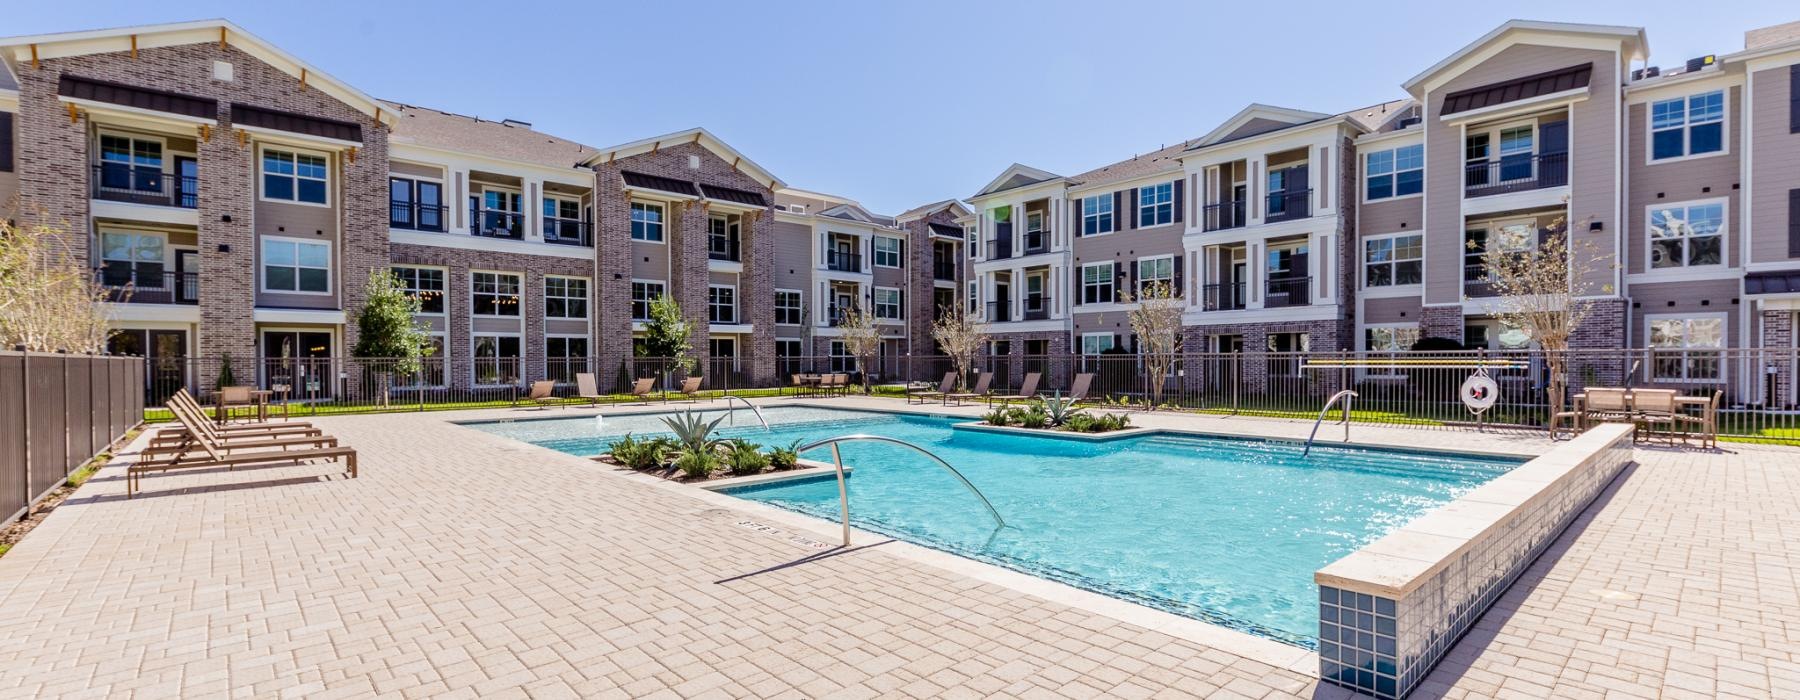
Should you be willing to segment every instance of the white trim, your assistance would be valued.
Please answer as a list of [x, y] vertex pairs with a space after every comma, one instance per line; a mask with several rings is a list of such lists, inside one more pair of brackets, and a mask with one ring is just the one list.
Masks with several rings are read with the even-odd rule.
[[[524, 366], [528, 356], [526, 341], [522, 332], [496, 332], [475, 330], [472, 325], [467, 339], [470, 356], [470, 371], [469, 378], [471, 387], [482, 388], [518, 386], [517, 382], [490, 384], [483, 384], [478, 382], [479, 363], [484, 359], [502, 360], [507, 359], [514, 359], [517, 364], [514, 368], [517, 380], [524, 381], [526, 372]], [[508, 358], [498, 354], [498, 346], [496, 342], [496, 354], [491, 358], [484, 358], [476, 354], [476, 340], [483, 337], [500, 338], [513, 338], [519, 341], [519, 355], [515, 358]], [[477, 318], [489, 318], [486, 316], [473, 316]]]
[[972, 202], [977, 201], [988, 195], [1007, 190], [995, 189], [1015, 175], [1025, 175], [1039, 181], [1009, 189], [1018, 189], [1048, 184], [1062, 180], [1062, 176], [1053, 173], [1014, 162], [988, 183], [971, 198]]
[[[1107, 350], [1118, 349], [1116, 334], [1112, 332], [1086, 332], [1079, 335], [1080, 341], [1076, 354], [1083, 357], [1098, 356], [1102, 354]], [[1087, 353], [1087, 338], [1103, 338], [1108, 342], [1108, 347], [1100, 350], [1100, 352], [1092, 353]]]
[[[310, 239], [297, 237], [263, 234], [258, 236], [258, 245], [256, 259], [257, 286], [259, 294], [272, 294], [318, 296], [332, 296], [335, 292], [335, 262], [333, 241], [329, 239]], [[267, 285], [267, 273], [269, 266], [267, 259], [267, 248], [271, 241], [295, 244], [295, 285], [299, 287], [299, 271], [303, 269], [320, 269], [312, 266], [299, 265], [299, 245], [316, 245], [325, 247], [327, 261], [326, 268], [326, 291], [317, 291], [270, 289]]]
[[784, 307], [778, 303], [779, 295], [786, 293], [794, 294], [797, 304], [794, 309], [799, 312], [800, 321], [795, 323], [786, 323], [776, 320], [774, 325], [781, 326], [790, 326], [797, 327], [805, 325], [806, 300], [804, 290], [788, 288], [774, 288], [773, 291], [777, 298], [774, 304], [775, 317], [779, 319], [781, 311]]
[[[543, 287], [541, 297], [545, 304], [544, 319], [548, 321], [573, 321], [578, 320], [591, 323], [594, 303], [594, 286], [590, 277], [584, 276], [557, 274], [547, 274], [542, 275]], [[584, 287], [584, 294], [578, 297], [559, 295], [553, 298], [568, 300], [579, 299], [584, 302], [584, 315], [579, 317], [561, 316], [551, 316], [548, 311], [548, 302], [552, 297], [549, 292], [548, 283], [550, 279], [573, 280], [580, 281]]]
[[[525, 289], [526, 275], [521, 272], [474, 268], [469, 270], [468, 280], [469, 284], [469, 315], [471, 319], [494, 319], [515, 320], [522, 324], [525, 318]], [[475, 289], [475, 277], [481, 274], [515, 277], [517, 281], [517, 290], [514, 295], [518, 298], [517, 313], [509, 315], [497, 314], [480, 314], [475, 312], [475, 300], [477, 293]], [[474, 333], [472, 323], [470, 333]]]
[[[1628, 281], [1639, 282], [1669, 281], [1720, 278], [1734, 275], [1736, 268], [1730, 264], [1731, 218], [1732, 213], [1728, 196], [1682, 201], [1654, 203], [1643, 205], [1643, 230], [1638, 232], [1644, 245], [1642, 254], [1643, 272], [1628, 274]], [[1650, 232], [1653, 211], [1660, 209], [1672, 209], [1679, 208], [1685, 211], [1695, 206], [1716, 205], [1720, 206], [1719, 239], [1719, 263], [1710, 265], [1683, 265], [1665, 268], [1656, 268], [1652, 266], [1654, 252]], [[1684, 241], [1691, 240], [1683, 236]]]
[[354, 148], [361, 148], [364, 144], [359, 141], [352, 141], [269, 128], [247, 125], [234, 125], [232, 128], [258, 136], [260, 140], [279, 142], [282, 146], [292, 146], [298, 148], [315, 148], [328, 147], [339, 150]]
[[[871, 244], [871, 263], [874, 267], [888, 269], [903, 269], [905, 265], [904, 243], [906, 239], [896, 236], [877, 234]], [[891, 265], [885, 265], [880, 262], [880, 241], [894, 241], [895, 247], [894, 254], [901, 264]]]
[[[262, 202], [323, 208], [332, 208], [334, 200], [332, 190], [337, 182], [333, 172], [337, 166], [334, 154], [323, 151], [309, 151], [308, 149], [291, 147], [286, 144], [274, 144], [258, 142], [253, 169], [255, 179], [253, 183], [257, 201]], [[292, 162], [295, 171], [291, 176], [294, 182], [295, 199], [286, 199], [270, 198], [266, 193], [265, 177], [269, 174], [264, 170], [267, 153], [271, 149], [294, 157]], [[323, 181], [324, 185], [325, 201], [315, 203], [298, 199], [301, 179], [311, 180], [315, 178], [302, 178], [299, 174], [299, 159], [302, 155], [324, 159], [326, 175]]]
[[[1365, 235], [1358, 237], [1354, 253], [1356, 278], [1355, 287], [1358, 293], [1370, 292], [1379, 297], [1402, 296], [1416, 296], [1423, 293], [1423, 276], [1426, 258], [1425, 250], [1426, 238], [1423, 230], [1409, 230], [1386, 233]], [[1367, 243], [1371, 241], [1395, 239], [1409, 236], [1416, 236], [1420, 238], [1420, 282], [1407, 284], [1393, 284], [1371, 287], [1367, 286]], [[1396, 265], [1403, 260], [1391, 259], [1385, 264]]]
[[1439, 120], [1446, 124], [1464, 123], [1486, 119], [1509, 119], [1547, 110], [1556, 107], [1571, 107], [1574, 103], [1587, 100], [1591, 96], [1588, 88], [1576, 88], [1532, 97], [1440, 116]]
[[1232, 132], [1257, 118], [1286, 123], [1292, 126], [1298, 126], [1321, 120], [1330, 119], [1333, 115], [1309, 111], [1286, 108], [1259, 103], [1251, 103], [1225, 122], [1198, 139], [1196, 149], [1215, 144]]
[[449, 292], [450, 270], [447, 266], [413, 264], [407, 263], [390, 263], [388, 267], [390, 272], [395, 269], [402, 268], [417, 270], [434, 270], [441, 273], [441, 280], [444, 286], [440, 291], [444, 296], [443, 310], [438, 312], [419, 312], [414, 316], [441, 317], [447, 317], [449, 308]]
[[772, 190], [786, 189], [787, 184], [703, 128], [697, 127], [600, 149], [581, 164], [591, 166], [656, 151], [665, 145], [672, 147], [686, 143], [696, 143], [710, 151], [737, 170]]
[[[1644, 58], [1649, 52], [1644, 29], [1635, 27], [1523, 20], [1510, 20], [1436, 63], [1403, 83], [1401, 87], [1410, 93], [1434, 90], [1441, 81], [1431, 79], [1469, 59], [1485, 58], [1477, 55], [1484, 49], [1516, 32], [1528, 34], [1578, 34], [1607, 37], [1614, 41], [1629, 42], [1635, 39], [1633, 59]], [[1512, 40], [1499, 48], [1522, 42]]]
[[[1644, 130], [1645, 164], [1650, 166], [1689, 161], [1728, 155], [1732, 152], [1731, 145], [1731, 123], [1732, 113], [1729, 86], [1716, 89], [1703, 90], [1686, 94], [1647, 101], [1644, 106]], [[1690, 132], [1694, 125], [1688, 116], [1691, 98], [1717, 92], [1721, 97], [1721, 115], [1717, 122], [1720, 126], [1720, 150], [1697, 154], [1691, 152]], [[1654, 136], [1658, 130], [1654, 128], [1654, 108], [1657, 103], [1678, 100], [1683, 101], [1683, 121], [1681, 126], [1674, 128], [1682, 130], [1684, 155], [1661, 159], [1654, 158]], [[1661, 131], [1671, 130], [1666, 128]]]
[[[1424, 143], [1398, 144], [1365, 150], [1359, 146], [1356, 161], [1357, 172], [1354, 181], [1358, 191], [1357, 196], [1360, 204], [1370, 204], [1403, 201], [1416, 198], [1423, 198], [1425, 187], [1425, 166]], [[1373, 199], [1367, 198], [1369, 174], [1367, 167], [1368, 157], [1377, 153], [1394, 153], [1395, 167], [1386, 174], [1393, 178], [1393, 190], [1398, 191], [1398, 175], [1402, 172], [1412, 172], [1412, 168], [1402, 170], [1398, 168], [1398, 150], [1414, 147], [1420, 147], [1420, 165], [1417, 169], [1421, 175], [1421, 189], [1417, 193], [1402, 195], [1394, 195]]]
[[[1664, 384], [1713, 384], [1726, 382], [1729, 375], [1728, 361], [1724, 354], [1731, 346], [1730, 335], [1731, 321], [1729, 312], [1714, 312], [1672, 313], [1643, 314], [1641, 344], [1647, 356], [1642, 369], [1642, 381]], [[1685, 346], [1678, 348], [1659, 348], [1651, 345], [1651, 323], [1660, 320], [1679, 320], [1683, 321], [1716, 320], [1720, 322], [1718, 348]], [[1719, 369], [1719, 376], [1710, 378], [1669, 378], [1656, 376], [1654, 357], [1657, 352], [1718, 352], [1719, 356], [1715, 360]], [[1686, 329], [1684, 323], [1684, 343]]]
[[539, 241], [506, 239], [449, 232], [421, 231], [389, 228], [388, 233], [390, 243], [428, 246], [464, 250], [577, 259], [592, 261], [595, 257], [594, 248], [546, 243]]
[[[1162, 180], [1143, 186], [1131, 188], [1136, 194], [1136, 201], [1133, 206], [1134, 224], [1133, 229], [1150, 229], [1176, 224], [1177, 210], [1180, 206], [1174, 195], [1174, 184], [1185, 178], [1185, 173], [1182, 178], [1174, 180]], [[1142, 223], [1145, 209], [1153, 209], [1162, 205], [1155, 203], [1147, 206], [1143, 203], [1145, 189], [1159, 188], [1165, 185], [1169, 187], [1170, 198], [1169, 202], [1171, 215], [1169, 221], [1149, 224]]]
[[175, 127], [216, 126], [218, 122], [216, 118], [205, 118], [111, 103], [58, 95], [58, 100], [78, 107], [86, 111], [104, 116], [120, 115], [134, 119], [140, 119]]
[[[628, 240], [634, 242], [656, 244], [666, 244], [669, 237], [669, 218], [668, 204], [664, 202], [647, 201], [633, 196], [628, 202]], [[637, 222], [633, 216], [632, 207], [636, 206], [655, 207], [661, 211], [661, 220], [657, 222], [659, 235], [658, 239], [639, 238], [630, 230]], [[651, 222], [645, 222], [647, 226]]]
[[[732, 284], [709, 283], [707, 286], [708, 292], [707, 304], [709, 325], [743, 325], [741, 316], [738, 291], [738, 285]], [[712, 291], [716, 289], [728, 289], [731, 293], [731, 300], [728, 306], [732, 314], [732, 320], [723, 322], [712, 320], [714, 304], [712, 300]]]
[[[644, 278], [633, 278], [629, 281], [633, 287], [637, 285], [657, 285], [661, 290], [659, 294], [668, 294], [668, 282], [664, 280]], [[632, 314], [631, 306], [636, 304], [635, 289], [629, 289], [627, 297], [628, 306], [627, 311], [630, 320], [637, 324], [647, 321], [649, 317], [647, 312], [645, 317], [639, 318]], [[644, 300], [648, 311], [648, 306], [658, 295], [652, 295]]]
[[[258, 307], [253, 310], [253, 322], [260, 324], [297, 324], [322, 326], [319, 330], [335, 330], [327, 327], [343, 325], [346, 321], [346, 314], [343, 310], [285, 309]], [[263, 329], [257, 329], [259, 341]]]

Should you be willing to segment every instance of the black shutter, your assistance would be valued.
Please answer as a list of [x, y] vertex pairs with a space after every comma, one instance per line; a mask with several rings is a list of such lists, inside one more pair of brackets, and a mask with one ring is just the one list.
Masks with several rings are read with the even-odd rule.
[[1176, 255], [1173, 259], [1173, 287], [1172, 294], [1175, 296], [1185, 296], [1185, 292], [1183, 272], [1183, 265], [1185, 257], [1185, 253]]
[[898, 289], [898, 310], [900, 319], [904, 319], [907, 317], [906, 308], [906, 288], [902, 287]]
[[1124, 191], [1116, 191], [1113, 193], [1114, 203], [1114, 210], [1115, 216], [1113, 221], [1113, 225], [1109, 232], [1124, 230], [1124, 226], [1121, 220], [1124, 216]]
[[8, 112], [0, 112], [0, 172], [12, 172], [14, 168], [14, 135], [13, 131], [14, 115]]
[[1173, 187], [1173, 221], [1180, 224], [1184, 219], [1184, 193], [1185, 177], [1174, 180]]
[[1124, 229], [1134, 229], [1138, 227], [1137, 214], [1139, 207], [1139, 192], [1138, 188], [1132, 188], [1128, 191], [1127, 202], [1127, 207], [1132, 214], [1127, 218], [1127, 223]]
[[1078, 306], [1083, 303], [1084, 291], [1084, 278], [1081, 267], [1077, 266], [1070, 269], [1072, 273], [1076, 277], [1071, 286], [1073, 290], [1072, 306]]
[[1790, 134], [1800, 134], [1800, 64], [1790, 65], [1790, 108]]
[[1072, 223], [1071, 230], [1074, 237], [1083, 237], [1084, 233], [1084, 207], [1082, 198], [1069, 199]]
[[1793, 189], [1789, 191], [1788, 206], [1788, 219], [1789, 257], [1800, 257], [1800, 189]]
[[907, 268], [907, 252], [909, 240], [902, 238], [899, 245], [899, 266], [902, 270]]

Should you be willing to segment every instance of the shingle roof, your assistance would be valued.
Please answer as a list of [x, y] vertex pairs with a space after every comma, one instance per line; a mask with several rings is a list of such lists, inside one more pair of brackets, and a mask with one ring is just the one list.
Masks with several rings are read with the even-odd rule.
[[1358, 127], [1371, 132], [1378, 131], [1399, 114], [1408, 110], [1415, 104], [1411, 98], [1404, 98], [1344, 112], [1342, 116]]
[[362, 138], [361, 126], [353, 123], [280, 111], [236, 103], [231, 104], [231, 117], [234, 124], [264, 128], [346, 141], [361, 142]]
[[621, 171], [622, 178], [627, 187], [655, 190], [677, 194], [698, 197], [700, 193], [693, 183], [686, 181], [649, 174], [630, 171]]
[[1193, 142], [1185, 141], [1072, 176], [1067, 179], [1071, 186], [1082, 187], [1124, 181], [1179, 167], [1179, 163], [1175, 160]]
[[410, 143], [508, 160], [532, 163], [555, 167], [569, 167], [597, 153], [595, 148], [533, 130], [527, 126], [487, 120], [399, 103], [384, 101], [399, 117], [392, 139], [396, 143]]
[[1506, 103], [1558, 92], [1589, 87], [1593, 64], [1587, 63], [1450, 93], [1445, 96], [1440, 115], [1447, 115]]
[[912, 208], [897, 215], [895, 219], [903, 219], [908, 218], [916, 214], [935, 210], [951, 204], [958, 200], [948, 199]]
[[212, 99], [153, 89], [85, 78], [65, 74], [60, 77], [57, 93], [62, 96], [207, 119], [217, 118], [217, 101]]

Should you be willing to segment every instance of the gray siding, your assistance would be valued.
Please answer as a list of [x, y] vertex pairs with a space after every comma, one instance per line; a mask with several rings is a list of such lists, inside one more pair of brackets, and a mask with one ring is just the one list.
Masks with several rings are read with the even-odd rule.
[[1739, 219], [1739, 191], [1733, 186], [1738, 183], [1740, 170], [1741, 90], [1733, 87], [1727, 94], [1727, 154], [1652, 165], [1647, 163], [1647, 104], [1634, 104], [1629, 107], [1626, 124], [1627, 138], [1629, 196], [1626, 210], [1627, 272], [1639, 273], [1647, 271], [1648, 231], [1647, 207], [1656, 204], [1727, 198], [1726, 259], [1728, 266], [1741, 265], [1740, 231], [1733, 223]]
[[1732, 303], [1738, 296], [1741, 282], [1735, 277], [1704, 281], [1648, 283], [1631, 285], [1632, 306], [1626, 335], [1631, 347], [1648, 347], [1648, 339], [1645, 335], [1645, 323], [1648, 316], [1667, 314], [1679, 315], [1726, 314], [1726, 347], [1739, 347], [1740, 306]]
[[1751, 163], [1750, 188], [1751, 262], [1789, 262], [1788, 190], [1800, 188], [1800, 134], [1789, 133], [1789, 117], [1791, 89], [1788, 66], [1753, 73], [1749, 76], [1753, 119], [1751, 139], [1755, 145]]

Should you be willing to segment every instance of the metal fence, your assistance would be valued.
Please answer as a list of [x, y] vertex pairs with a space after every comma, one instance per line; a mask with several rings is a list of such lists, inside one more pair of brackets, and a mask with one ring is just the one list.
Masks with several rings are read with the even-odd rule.
[[0, 513], [8, 513], [8, 521], [21, 515], [29, 505], [60, 484], [73, 471], [138, 424], [144, 416], [143, 391], [145, 363], [139, 358], [0, 351]]

